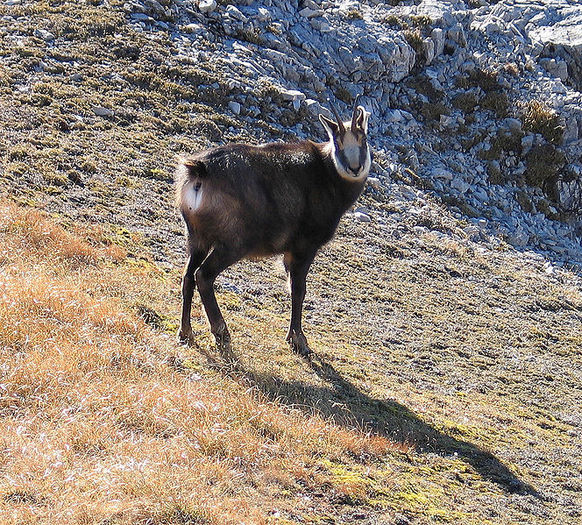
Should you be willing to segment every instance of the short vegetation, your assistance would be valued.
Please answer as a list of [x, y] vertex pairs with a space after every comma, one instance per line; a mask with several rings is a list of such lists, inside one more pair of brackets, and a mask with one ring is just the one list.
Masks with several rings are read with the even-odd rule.
[[562, 121], [557, 112], [550, 108], [543, 102], [537, 100], [533, 100], [525, 105], [521, 118], [524, 131], [528, 132], [541, 134], [546, 140], [552, 144], [557, 145], [561, 143], [564, 130]]
[[[579, 372], [581, 294], [576, 288], [547, 280], [543, 269], [523, 268], [520, 261], [501, 254], [478, 255], [465, 241], [443, 240], [435, 232], [457, 235], [455, 223], [429, 211], [401, 224], [412, 233], [389, 243], [379, 225], [342, 229], [340, 236], [316, 261], [306, 310], [316, 354], [309, 362], [293, 355], [282, 341], [287, 321], [288, 300], [270, 262], [241, 265], [228, 273], [229, 286], [219, 285], [219, 296], [236, 335], [231, 352], [219, 352], [213, 345], [198, 305], [194, 321], [199, 340], [195, 348], [178, 347], [174, 341], [179, 309], [180, 270], [162, 270], [148, 256], [138, 237], [119, 228], [61, 225], [43, 213], [2, 201], [0, 205], [0, 346], [2, 350], [0, 421], [3, 451], [0, 508], [8, 523], [212, 523], [353, 523], [354, 515], [388, 520], [397, 513], [417, 522], [485, 523], [494, 507], [506, 523], [546, 523], [544, 516], [561, 516], [578, 510], [579, 487], [567, 476], [572, 467], [552, 459], [559, 452], [576, 461], [578, 399], [567, 378]], [[569, 497], [570, 505], [552, 500], [559, 494]]]
[[[411, 447], [362, 430], [345, 428], [314, 412], [310, 414], [278, 402], [233, 363], [206, 352], [184, 352], [173, 343], [174, 326], [148, 306], [176, 300], [177, 275], [167, 276], [150, 263], [133, 264], [124, 247], [110, 242], [102, 229], [75, 228], [70, 233], [41, 213], [1, 201], [0, 206], [0, 348], [2, 353], [0, 411], [0, 433], [3, 450], [0, 507], [4, 523], [217, 523], [261, 522], [275, 507], [288, 515], [303, 506], [301, 493], [319, 491], [339, 501], [363, 501], [381, 497], [384, 485], [379, 482], [380, 456], [405, 454]], [[261, 377], [261, 382], [276, 389], [277, 379]], [[351, 475], [338, 475], [330, 465], [336, 465]]]
[[[576, 523], [582, 519], [581, 448], [582, 298], [579, 278], [497, 244], [495, 249], [469, 241], [466, 226], [429, 198], [420, 213], [408, 213], [382, 188], [369, 186], [359, 202], [371, 213], [369, 224], [345, 217], [336, 239], [322, 250], [309, 277], [304, 320], [315, 354], [310, 361], [292, 354], [284, 340], [290, 305], [280, 261], [245, 262], [229, 269], [217, 284], [217, 296], [232, 327], [233, 345], [229, 352], [216, 350], [196, 298], [193, 321], [197, 344], [189, 348], [176, 345], [184, 239], [179, 218], [173, 209], [172, 172], [176, 155], [230, 140], [262, 141], [274, 136], [267, 119], [257, 118], [255, 128], [225, 110], [234, 90], [213, 62], [183, 63], [169, 31], [137, 32], [128, 24], [122, 1], [73, 1], [1, 3], [0, 16], [13, 14], [0, 55], [0, 154], [2, 162], [0, 224], [0, 523], [10, 525], [310, 524], [397, 523], [519, 524]], [[425, 115], [436, 122], [445, 111], [443, 94], [419, 79], [419, 88], [429, 101]], [[464, 80], [487, 93], [498, 90], [496, 76], [482, 71]], [[277, 96], [277, 87], [265, 80], [260, 98], [264, 115]], [[36, 28], [50, 30], [57, 40], [50, 45], [33, 35]], [[499, 154], [502, 140], [518, 148], [518, 137], [501, 137], [491, 144]], [[552, 152], [532, 150], [532, 166]], [[476, 101], [466, 98], [455, 102], [469, 110]], [[418, 183], [416, 174], [406, 173], [402, 183]]]
[[456, 82], [457, 86], [463, 89], [480, 88], [484, 94], [477, 99], [475, 94], [471, 91], [458, 95], [453, 101], [454, 106], [466, 112], [474, 110], [477, 105], [482, 109], [491, 111], [498, 118], [504, 118], [509, 116], [510, 101], [499, 81], [499, 72], [480, 68], [476, 68], [471, 71], [456, 78]]
[[553, 145], [549, 143], [545, 143], [534, 147], [528, 153], [526, 157], [526, 180], [529, 185], [536, 186], [548, 189], [550, 185], [554, 185], [558, 178], [559, 174], [565, 163], [565, 155]]

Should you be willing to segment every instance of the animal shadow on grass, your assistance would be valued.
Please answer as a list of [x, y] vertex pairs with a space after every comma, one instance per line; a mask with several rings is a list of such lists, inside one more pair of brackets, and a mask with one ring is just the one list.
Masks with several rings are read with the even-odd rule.
[[509, 468], [491, 453], [469, 442], [457, 439], [438, 430], [425, 422], [405, 406], [395, 401], [374, 399], [361, 391], [338, 373], [334, 367], [314, 352], [303, 359], [317, 376], [325, 382], [325, 386], [308, 385], [300, 381], [287, 381], [271, 375], [247, 370], [230, 346], [217, 349], [215, 355], [201, 348], [197, 348], [206, 358], [210, 366], [248, 386], [256, 388], [269, 399], [303, 410], [307, 413], [316, 412], [338, 424], [351, 428], [360, 428], [385, 437], [396, 443], [412, 445], [418, 453], [433, 453], [462, 460], [471, 465], [483, 478], [495, 483], [507, 492], [528, 495], [543, 499], [537, 490], [514, 475]]

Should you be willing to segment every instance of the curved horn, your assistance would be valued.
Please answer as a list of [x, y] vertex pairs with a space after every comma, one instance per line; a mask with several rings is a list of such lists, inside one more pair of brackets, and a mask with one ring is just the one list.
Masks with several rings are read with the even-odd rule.
[[352, 116], [351, 127], [352, 130], [355, 130], [356, 126], [356, 121], [358, 114], [358, 103], [361, 95], [359, 93], [356, 97], [353, 108], [353, 112]]
[[328, 98], [328, 102], [336, 119], [339, 128], [341, 133], [345, 133], [345, 128], [344, 124], [342, 120], [339, 116], [337, 110], [334, 105], [331, 101], [331, 98]]

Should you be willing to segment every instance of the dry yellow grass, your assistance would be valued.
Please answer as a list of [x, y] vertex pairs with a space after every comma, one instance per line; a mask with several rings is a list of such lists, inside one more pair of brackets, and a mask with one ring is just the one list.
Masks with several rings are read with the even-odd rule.
[[[315, 355], [310, 362], [291, 354], [284, 341], [290, 310], [281, 265], [269, 261], [240, 263], [218, 279], [217, 294], [234, 339], [231, 356], [216, 352], [196, 298], [193, 317], [197, 346], [183, 349], [173, 343], [180, 303], [179, 263], [185, 258], [181, 223], [172, 210], [171, 170], [176, 156], [228, 140], [257, 143], [285, 137], [259, 114], [253, 125], [223, 111], [232, 92], [226, 68], [212, 60], [193, 65], [182, 62], [182, 40], [172, 37], [179, 25], [137, 32], [122, 0], [0, 3], [5, 73], [0, 72], [0, 194], [58, 213], [65, 230], [44, 214], [0, 202], [0, 524], [88, 524], [273, 523], [392, 525], [396, 523], [521, 524], [579, 524], [582, 516], [582, 392], [582, 288], [580, 278], [543, 260], [487, 242], [480, 246], [465, 239], [464, 226], [425, 194], [415, 204], [397, 202], [385, 189], [369, 188], [358, 202], [371, 212], [370, 224], [344, 218], [334, 241], [320, 252], [309, 275], [304, 322]], [[498, 76], [480, 71], [467, 82], [495, 92]], [[94, 105], [116, 109], [114, 118], [94, 118]], [[57, 37], [49, 44], [35, 36], [36, 29], [47, 29]], [[277, 98], [264, 96], [260, 110], [268, 117]], [[406, 176], [402, 183], [422, 187], [418, 178]], [[218, 82], [219, 89], [198, 90]], [[388, 158], [376, 158], [386, 169]]]
[[361, 477], [338, 476], [321, 465], [321, 458], [372, 468], [378, 457], [406, 447], [395, 447], [387, 439], [332, 424], [319, 416], [271, 401], [237, 375], [235, 364], [229, 375], [201, 366], [202, 356], [183, 361], [171, 335], [151, 329], [128, 305], [137, 297], [165, 286], [164, 275], [152, 265], [131, 264], [123, 249], [109, 243], [98, 229], [66, 231], [43, 213], [4, 202], [0, 203], [0, 512], [2, 524], [143, 523], [277, 523], [279, 514], [310, 506], [301, 495], [303, 489], [362, 500], [370, 488]]

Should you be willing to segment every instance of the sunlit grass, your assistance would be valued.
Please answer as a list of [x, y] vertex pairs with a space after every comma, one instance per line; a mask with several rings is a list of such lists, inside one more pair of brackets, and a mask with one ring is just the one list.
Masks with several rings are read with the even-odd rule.
[[[137, 523], [263, 523], [272, 507], [292, 509], [300, 488], [323, 486], [361, 498], [362, 481], [351, 486], [345, 479], [336, 479], [318, 465], [322, 456], [350, 462], [356, 457], [378, 458], [391, 451], [404, 449], [383, 437], [336, 426], [317, 415], [281, 405], [240, 381], [198, 365], [200, 355], [183, 362], [171, 335], [149, 327], [129, 306], [132, 295], [165, 285], [158, 269], [127, 263], [124, 250], [110, 243], [96, 229], [67, 231], [43, 213], [2, 202], [0, 230], [0, 445], [1, 449], [0, 508], [5, 523]], [[115, 294], [107, 294], [107, 283], [121, 283]]]

